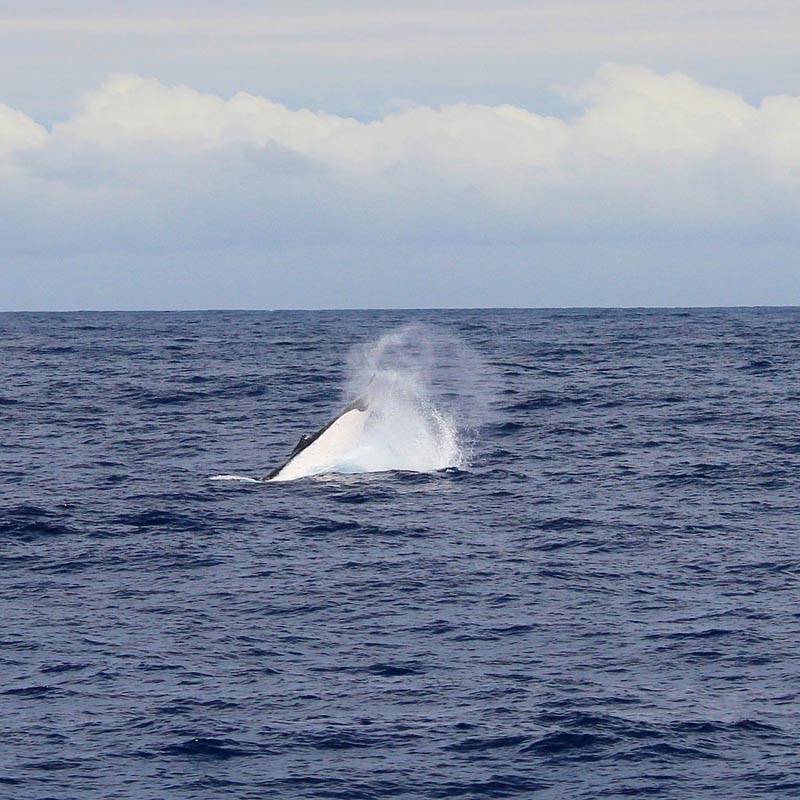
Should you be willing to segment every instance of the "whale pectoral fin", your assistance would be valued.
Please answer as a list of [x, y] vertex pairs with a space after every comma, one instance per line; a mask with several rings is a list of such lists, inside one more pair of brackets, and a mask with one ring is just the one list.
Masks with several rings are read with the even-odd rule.
[[[331, 470], [341, 454], [349, 452], [362, 434], [369, 405], [368, 399], [366, 395], [352, 402], [339, 414], [313, 434], [303, 435], [285, 462], [265, 476], [263, 480], [290, 480]], [[307, 458], [300, 455], [319, 440], [320, 446], [310, 451], [311, 455]], [[295, 461], [299, 456], [299, 467]]]

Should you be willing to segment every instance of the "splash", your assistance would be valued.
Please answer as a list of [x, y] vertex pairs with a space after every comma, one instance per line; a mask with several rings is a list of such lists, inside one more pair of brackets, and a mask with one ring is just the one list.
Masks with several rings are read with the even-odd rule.
[[428, 472], [465, 465], [465, 456], [459, 441], [458, 429], [454, 418], [436, 405], [411, 374], [395, 370], [384, 370], [376, 373], [365, 393], [368, 404], [368, 416], [360, 439], [352, 451], [343, 458], [336, 471], [353, 473], [398, 470]]
[[[481, 384], [486, 368], [481, 359], [457, 337], [434, 326], [415, 323], [393, 330], [376, 341], [353, 348], [348, 358], [348, 376], [342, 395], [343, 413], [334, 419], [265, 480], [278, 482], [331, 473], [361, 474], [394, 471], [430, 472], [467, 466], [479, 419], [485, 409], [481, 401]], [[215, 475], [212, 480], [235, 481], [249, 480], [237, 475]]]
[[475, 392], [465, 391], [465, 384], [477, 379], [480, 369], [479, 358], [458, 337], [430, 325], [414, 323], [385, 334], [377, 341], [355, 348], [348, 358], [349, 379], [345, 385], [344, 400], [366, 396], [369, 413], [360, 438], [331, 471], [353, 473], [379, 472], [393, 470], [429, 472], [450, 468], [463, 468], [468, 464], [471, 441], [475, 428]]

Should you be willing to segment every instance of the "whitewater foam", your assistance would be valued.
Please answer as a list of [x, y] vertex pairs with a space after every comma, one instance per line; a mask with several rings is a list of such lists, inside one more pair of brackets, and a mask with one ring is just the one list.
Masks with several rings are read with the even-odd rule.
[[209, 480], [218, 481], [247, 482], [245, 483], [259, 483], [260, 481], [251, 477], [243, 476], [232, 474], [220, 474], [220, 475], [209, 476]]

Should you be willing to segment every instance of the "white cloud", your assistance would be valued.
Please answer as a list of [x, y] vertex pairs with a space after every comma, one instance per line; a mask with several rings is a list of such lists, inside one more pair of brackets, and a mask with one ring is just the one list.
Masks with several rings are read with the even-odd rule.
[[0, 155], [4, 155], [14, 150], [35, 147], [44, 143], [47, 138], [47, 133], [46, 129], [24, 114], [0, 102]]
[[260, 147], [272, 142], [299, 151], [307, 150], [313, 143], [355, 123], [338, 117], [303, 110], [291, 111], [262, 97], [239, 93], [229, 100], [195, 91], [187, 87], [166, 87], [155, 80], [146, 80], [134, 75], [113, 75], [100, 90], [87, 94], [80, 112], [67, 122], [55, 126], [54, 134], [93, 144], [107, 150], [121, 150], [138, 144], [157, 143], [202, 149], [245, 143]]
[[108, 249], [202, 249], [207, 247], [362, 241], [488, 241], [504, 243], [541, 238], [613, 238], [726, 236], [795, 238], [800, 220], [800, 97], [776, 96], [753, 106], [732, 92], [702, 85], [682, 74], [658, 74], [645, 68], [608, 66], [568, 95], [577, 106], [574, 119], [553, 118], [512, 106], [450, 105], [441, 108], [411, 107], [369, 123], [309, 110], [292, 110], [264, 98], [240, 93], [228, 100], [185, 87], [170, 87], [132, 75], [115, 75], [89, 95], [71, 117], [47, 130], [19, 112], [0, 105], [0, 210], [8, 223], [4, 235], [7, 251], [74, 252]]
[[547, 91], [555, 82], [575, 83], [602, 63], [640, 63], [659, 70], [679, 69], [712, 84], [720, 83], [750, 98], [782, 92], [795, 93], [800, 54], [797, 44], [800, 6], [795, 0], [677, 0], [661, 3], [632, 0], [492, 0], [406, 0], [402, 3], [377, 3], [372, 0], [289, 0], [207, 2], [203, 0], [122, 0], [112, 3], [95, 0], [6, 0], [0, 4], [0, 99], [48, 124], [71, 111], [78, 93], [114, 72], [135, 72], [229, 96], [240, 89], [297, 107], [322, 107], [331, 112], [374, 118], [393, 100], [409, 98], [419, 104], [504, 102], [563, 113]]

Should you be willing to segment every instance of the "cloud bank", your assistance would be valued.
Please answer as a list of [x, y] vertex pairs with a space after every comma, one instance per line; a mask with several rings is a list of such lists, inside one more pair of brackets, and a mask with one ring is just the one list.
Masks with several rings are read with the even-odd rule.
[[239, 93], [228, 99], [128, 74], [111, 75], [100, 88], [87, 94], [70, 118], [46, 127], [7, 105], [0, 105], [0, 215], [5, 253], [69, 254], [105, 251], [168, 251], [364, 242], [384, 245], [426, 243], [513, 243], [548, 240], [730, 239], [796, 241], [800, 217], [800, 96], [771, 96], [754, 106], [731, 91], [705, 86], [680, 73], [661, 74], [639, 67], [605, 66], [580, 87], [564, 91], [576, 111], [571, 118], [549, 117], [519, 107], [452, 104], [440, 108], [411, 106], [369, 122], [303, 109], [296, 111], [262, 97]]

